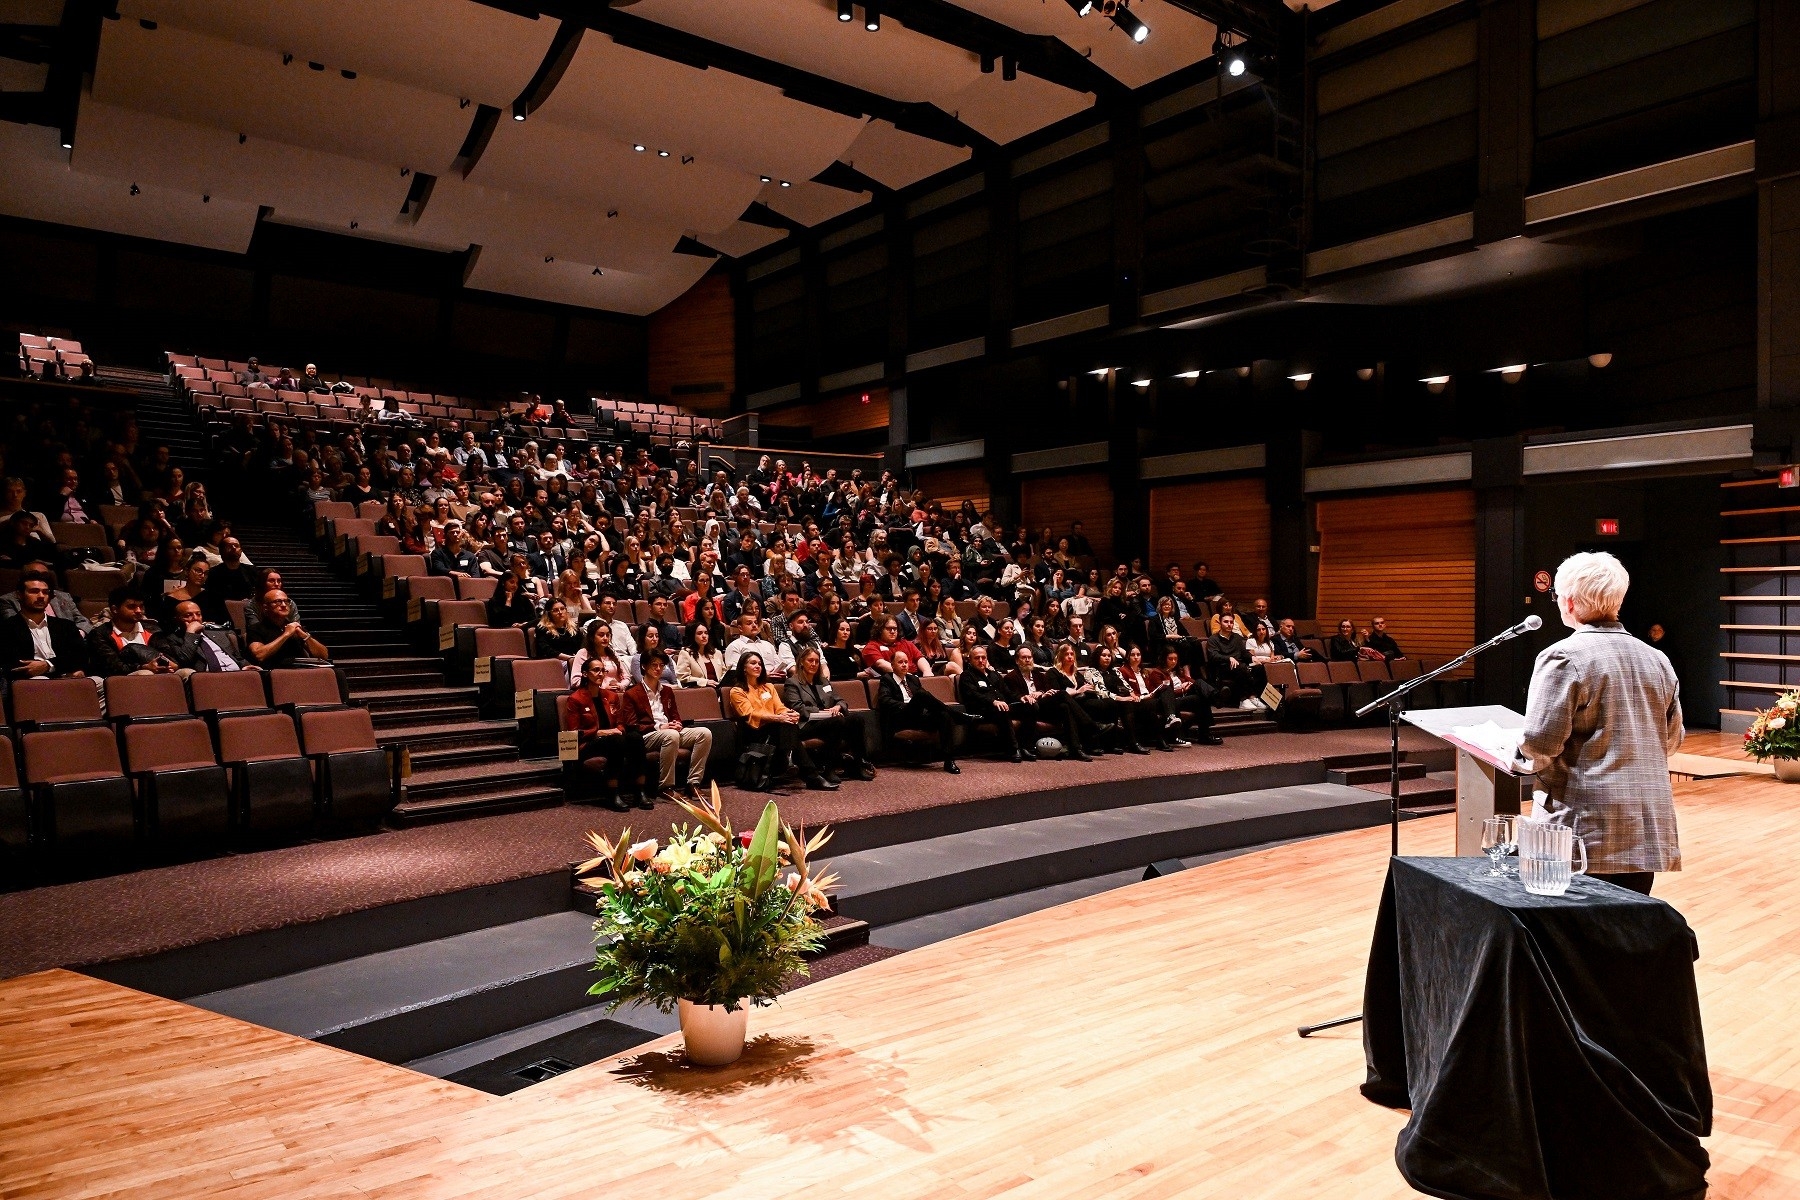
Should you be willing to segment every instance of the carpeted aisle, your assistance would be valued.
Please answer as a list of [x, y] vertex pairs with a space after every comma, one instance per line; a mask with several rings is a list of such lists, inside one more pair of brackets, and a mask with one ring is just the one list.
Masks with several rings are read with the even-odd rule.
[[[665, 803], [653, 811], [623, 815], [581, 804], [453, 822], [149, 869], [122, 875], [0, 894], [0, 979], [47, 968], [105, 962], [320, 919], [366, 908], [559, 870], [585, 856], [585, 832], [598, 828], [614, 833], [629, 825], [638, 836], [660, 836], [681, 813]], [[1002, 796], [1094, 783], [1119, 783], [1171, 774], [1299, 762], [1384, 749], [1386, 730], [1366, 729], [1297, 734], [1265, 734], [1148, 757], [1109, 756], [1090, 763], [1044, 762], [1016, 765], [967, 759], [959, 777], [930, 768], [885, 767], [872, 783], [847, 782], [838, 793], [807, 792], [794, 785], [775, 796], [788, 823], [813, 828]], [[735, 825], [750, 826], [768, 797], [723, 789]], [[1409, 728], [1404, 747], [1424, 749], [1442, 744]]]

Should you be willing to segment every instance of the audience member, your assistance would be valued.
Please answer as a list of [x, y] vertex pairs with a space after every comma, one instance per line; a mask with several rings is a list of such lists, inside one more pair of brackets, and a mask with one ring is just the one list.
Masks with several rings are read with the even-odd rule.
[[329, 663], [330, 655], [327, 647], [292, 618], [292, 605], [285, 591], [276, 590], [264, 594], [260, 599], [255, 615], [247, 617], [246, 640], [251, 658], [261, 667], [270, 670], [295, 666]]
[[1004, 677], [990, 666], [989, 647], [977, 645], [957, 678], [956, 696], [964, 709], [977, 723], [984, 722], [994, 725], [1004, 748], [1015, 763], [1036, 755], [1021, 747], [1016, 731], [1010, 696]]
[[890, 645], [887, 657], [882, 660], [889, 669], [879, 677], [877, 707], [886, 737], [891, 741], [899, 733], [908, 731], [935, 732], [940, 740], [945, 771], [952, 774], [961, 774], [956, 761], [956, 741], [958, 728], [970, 723], [966, 715], [950, 708], [946, 703], [926, 690], [921, 679], [913, 672], [913, 656], [908, 650]]
[[[623, 723], [641, 737], [647, 764], [651, 756], [657, 761], [660, 792], [664, 798], [696, 800], [705, 776], [713, 741], [711, 731], [699, 726], [687, 727], [678, 718], [672, 693], [665, 689], [664, 678], [669, 669], [668, 656], [659, 648], [651, 647], [642, 652], [640, 679], [626, 690], [622, 699]], [[678, 791], [676, 783], [677, 756], [684, 749], [690, 754], [686, 785]]]
[[765, 659], [759, 650], [751, 649], [743, 652], [738, 666], [741, 683], [723, 691], [727, 706], [740, 722], [740, 740], [744, 747], [754, 744], [772, 745], [775, 755], [772, 777], [777, 778], [784, 774], [790, 763], [798, 769], [806, 786], [815, 790], [838, 790], [839, 784], [826, 777], [799, 735], [800, 714], [786, 706], [765, 667]]
[[8, 679], [71, 677], [85, 675], [87, 668], [87, 642], [73, 621], [55, 615], [50, 609], [56, 580], [48, 570], [26, 570], [19, 587], [19, 605], [16, 612], [0, 620], [0, 662]]
[[198, 601], [186, 599], [174, 604], [172, 611], [173, 621], [152, 639], [153, 648], [173, 663], [176, 669], [185, 676], [197, 672], [231, 672], [245, 669], [231, 630], [227, 628], [206, 625]]
[[714, 647], [712, 629], [705, 621], [696, 621], [689, 625], [676, 659], [677, 682], [683, 687], [719, 686], [727, 672], [723, 654]]
[[26, 562], [23, 567], [19, 586], [12, 592], [0, 596], [0, 620], [12, 617], [24, 610], [25, 580], [36, 576], [51, 583], [52, 593], [49, 610], [50, 614], [75, 625], [84, 638], [92, 630], [92, 624], [82, 612], [74, 596], [68, 592], [55, 588], [55, 573], [51, 562], [39, 559]]
[[1361, 648], [1357, 641], [1353, 623], [1347, 619], [1339, 622], [1336, 633], [1327, 644], [1328, 657], [1330, 661], [1353, 661], [1361, 657]]
[[1388, 661], [1404, 657], [1403, 652], [1396, 641], [1388, 632], [1385, 618], [1378, 616], [1373, 619], [1371, 632], [1364, 642], [1363, 647], [1364, 652]]
[[144, 619], [146, 606], [142, 592], [130, 585], [114, 589], [109, 596], [110, 620], [88, 634], [88, 660], [90, 673], [105, 678], [133, 674], [160, 674], [176, 670], [174, 662], [152, 643], [159, 631]]
[[852, 711], [835, 690], [825, 668], [821, 649], [808, 645], [800, 651], [782, 691], [784, 705], [798, 715], [798, 734], [803, 739], [818, 739], [822, 744], [818, 759], [824, 779], [837, 784], [845, 773], [866, 781], [875, 779], [875, 770], [866, 757], [861, 728], [856, 724]]
[[616, 812], [627, 812], [633, 807], [651, 809], [654, 802], [641, 794], [645, 775], [643, 737], [634, 730], [625, 728], [612, 713], [618, 703], [609, 696], [612, 687], [601, 658], [589, 659], [578, 685], [570, 692], [564, 704], [565, 729], [577, 733], [578, 763], [599, 763], [605, 784], [602, 805]]

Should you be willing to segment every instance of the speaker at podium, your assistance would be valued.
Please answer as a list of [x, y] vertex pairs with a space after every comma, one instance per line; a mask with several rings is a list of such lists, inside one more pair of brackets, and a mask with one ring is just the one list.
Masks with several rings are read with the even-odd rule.
[[1400, 719], [1456, 747], [1456, 856], [1481, 856], [1482, 822], [1489, 816], [1519, 814], [1522, 800], [1529, 796], [1533, 775], [1516, 760], [1516, 747], [1525, 722], [1523, 715], [1500, 705], [1406, 711]]

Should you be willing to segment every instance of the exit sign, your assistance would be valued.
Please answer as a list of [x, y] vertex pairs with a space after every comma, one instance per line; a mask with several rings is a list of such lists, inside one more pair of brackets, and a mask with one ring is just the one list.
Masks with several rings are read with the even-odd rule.
[[1598, 518], [1595, 524], [1597, 536], [1619, 536], [1619, 520], [1615, 518]]
[[1781, 468], [1778, 478], [1778, 488], [1793, 488], [1800, 485], [1800, 470], [1793, 466]]

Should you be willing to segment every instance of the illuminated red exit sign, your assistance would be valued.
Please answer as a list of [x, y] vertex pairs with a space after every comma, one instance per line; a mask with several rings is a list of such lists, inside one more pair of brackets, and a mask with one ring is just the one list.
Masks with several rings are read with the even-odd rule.
[[1797, 474], [1797, 468], [1792, 466], [1781, 468], [1778, 478], [1778, 488], [1793, 488], [1800, 484], [1800, 474]]
[[1619, 520], [1615, 518], [1598, 518], [1595, 523], [1597, 536], [1619, 536]]

